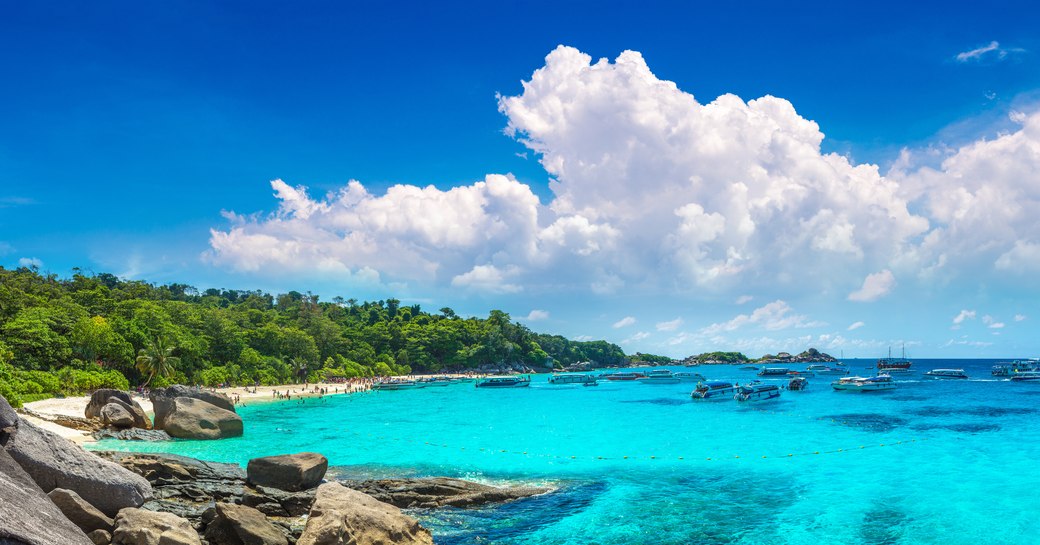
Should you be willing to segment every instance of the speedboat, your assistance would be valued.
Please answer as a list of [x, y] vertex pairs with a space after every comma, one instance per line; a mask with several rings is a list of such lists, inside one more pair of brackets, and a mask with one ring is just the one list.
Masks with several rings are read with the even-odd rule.
[[1040, 381], [1040, 371], [1024, 371], [1018, 373], [1011, 377], [1011, 381], [1019, 382], [1036, 381]]
[[710, 400], [722, 400], [731, 399], [733, 395], [737, 390], [737, 386], [731, 383], [722, 381], [699, 382], [696, 388], [691, 394], [691, 397], [695, 399]]
[[614, 373], [605, 375], [602, 377], [609, 381], [633, 381], [646, 376], [642, 373], [629, 372], [631, 373]]
[[408, 380], [392, 379], [393, 380], [379, 381], [372, 384], [371, 389], [376, 390], [396, 390], [415, 389], [422, 388], [426, 386], [424, 383], [412, 380]]
[[805, 371], [789, 370], [786, 376], [791, 378], [806, 377], [815, 377], [814, 372], [809, 371]]
[[868, 391], [887, 390], [896, 388], [896, 384], [889, 375], [882, 374], [874, 377], [844, 377], [832, 383], [832, 387], [836, 390], [861, 392]]
[[828, 366], [823, 364], [812, 364], [807, 367], [807, 372], [811, 372], [815, 375], [846, 375], [849, 373], [848, 369]]
[[751, 401], [761, 401], [779, 398], [781, 394], [779, 386], [768, 384], [751, 384], [738, 387], [734, 397], [738, 401], [744, 402]]
[[934, 369], [923, 374], [926, 376], [937, 379], [965, 379], [969, 378], [963, 369]]
[[666, 370], [652, 370], [645, 376], [637, 379], [640, 383], [647, 384], [675, 384], [680, 382], [679, 378], [673, 375], [672, 371]]
[[739, 368], [742, 370], [753, 370], [757, 371], [758, 369], [758, 367], [748, 365], [750, 366], [745, 366]]
[[1040, 370], [1040, 363], [1035, 360], [1020, 360], [1007, 363], [1001, 363], [993, 366], [991, 373], [994, 376], [1003, 376], [1008, 377], [1023, 372], [1035, 371]]
[[478, 388], [503, 388], [526, 387], [530, 386], [530, 378], [525, 376], [499, 376], [495, 377], [489, 377], [482, 380], [474, 386]]
[[588, 374], [578, 373], [562, 373], [551, 375], [548, 379], [548, 383], [555, 385], [584, 384], [588, 385], [589, 383], [594, 384], [597, 382], [596, 377]]
[[758, 376], [787, 376], [791, 369], [785, 368], [774, 368], [766, 367], [757, 373]]
[[677, 372], [672, 375], [677, 378], [682, 382], [698, 382], [706, 380], [704, 376], [698, 373], [684, 372]]
[[787, 386], [788, 390], [793, 391], [803, 391], [808, 388], [809, 382], [807, 378], [801, 377], [795, 377], [790, 380]]
[[430, 387], [438, 387], [447, 386], [455, 382], [447, 377], [434, 377], [432, 378], [423, 379], [419, 381], [423, 386]]

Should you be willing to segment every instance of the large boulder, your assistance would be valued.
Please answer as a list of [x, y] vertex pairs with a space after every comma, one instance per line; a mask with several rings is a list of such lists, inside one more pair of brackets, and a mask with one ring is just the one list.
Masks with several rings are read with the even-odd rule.
[[170, 410], [165, 416], [162, 422], [162, 429], [174, 438], [191, 439], [219, 439], [228, 437], [241, 436], [243, 432], [243, 423], [241, 417], [235, 413], [197, 399], [184, 397], [179, 397], [172, 400]]
[[155, 429], [164, 429], [166, 416], [174, 409], [173, 401], [177, 398], [182, 397], [196, 399], [216, 406], [231, 412], [236, 412], [233, 404], [228, 396], [220, 393], [212, 392], [180, 385], [174, 385], [167, 388], [151, 390], [150, 399], [153, 405], [154, 425]]
[[211, 545], [288, 545], [288, 541], [284, 533], [273, 524], [260, 512], [250, 507], [221, 502], [217, 502], [215, 506], [216, 516], [206, 527], [205, 538]]
[[[83, 531], [66, 518], [34, 481], [4, 449], [0, 449], [0, 543], [36, 545], [92, 545]], [[0, 413], [6, 402], [1, 396]]]
[[5, 430], [13, 431], [16, 427], [19, 420], [18, 414], [16, 412], [4, 397], [0, 396], [0, 438], [5, 432]]
[[393, 479], [345, 482], [344, 485], [372, 496], [379, 500], [401, 508], [435, 508], [448, 506], [463, 508], [477, 507], [492, 503], [501, 503], [550, 492], [550, 488], [524, 486], [518, 487], [497, 487], [465, 480], [442, 477], [416, 479]]
[[128, 508], [120, 511], [115, 520], [116, 526], [112, 538], [112, 545], [202, 545], [199, 535], [187, 520], [170, 513], [157, 512], [133, 508]]
[[60, 488], [56, 488], [48, 493], [49, 498], [61, 511], [66, 517], [82, 530], [87, 533], [100, 529], [109, 532], [113, 531], [114, 523], [113, 519], [105, 515], [73, 491]]
[[151, 423], [142, 407], [128, 392], [112, 389], [99, 389], [92, 393], [91, 397], [85, 409], [84, 414], [87, 419], [96, 418], [103, 418], [102, 411], [106, 405], [115, 404], [120, 406], [133, 416], [134, 420], [133, 428], [151, 429]]
[[109, 403], [102, 407], [100, 414], [103, 423], [107, 426], [119, 429], [134, 428], [135, 420], [133, 414], [121, 405], [117, 403]]
[[48, 492], [58, 487], [74, 491], [85, 500], [109, 516], [115, 515], [120, 509], [140, 506], [152, 496], [152, 488], [145, 479], [114, 463], [106, 461], [84, 450], [69, 440], [42, 429], [25, 420], [19, 420], [16, 431], [8, 436], [4, 448], [42, 490]]
[[247, 480], [250, 484], [275, 488], [288, 491], [298, 491], [312, 488], [320, 484], [328, 468], [328, 459], [319, 453], [305, 452], [294, 454], [264, 457], [251, 459], [247, 465]]
[[244, 488], [241, 498], [241, 504], [255, 508], [268, 516], [289, 517], [299, 517], [308, 513], [314, 501], [316, 490], [312, 489], [303, 491], [290, 492], [268, 487], [256, 486]]
[[325, 483], [319, 487], [304, 530], [296, 545], [380, 545], [392, 543], [398, 545], [433, 545], [431, 533], [421, 526], [416, 519], [403, 514], [399, 508], [383, 503], [368, 495], [345, 487], [337, 483]]

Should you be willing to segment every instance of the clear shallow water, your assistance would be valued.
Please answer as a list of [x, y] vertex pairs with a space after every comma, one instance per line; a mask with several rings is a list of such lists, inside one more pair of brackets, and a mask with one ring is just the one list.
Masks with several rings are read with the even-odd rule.
[[[820, 544], [1014, 544], [1035, 543], [1040, 522], [1034, 507], [1040, 485], [1040, 383], [1011, 383], [989, 376], [990, 360], [919, 360], [895, 391], [862, 394], [834, 392], [828, 384], [836, 377], [814, 377], [807, 392], [784, 392], [781, 399], [748, 406], [734, 402], [692, 402], [692, 384], [664, 385], [601, 382], [598, 387], [553, 387], [537, 376], [529, 389], [485, 390], [466, 383], [439, 388], [326, 397], [324, 402], [258, 404], [240, 409], [247, 426], [244, 437], [229, 440], [158, 443], [103, 442], [97, 447], [172, 452], [214, 461], [244, 462], [253, 457], [300, 451], [325, 453], [336, 475], [349, 478], [445, 475], [496, 481], [551, 483], [560, 488], [554, 493], [482, 510], [447, 509], [413, 512], [432, 530], [439, 544]], [[755, 373], [732, 366], [703, 366], [693, 369], [711, 379], [752, 380]], [[964, 367], [973, 378], [967, 381], [940, 381], [920, 378], [923, 371], [937, 367]], [[873, 361], [847, 360], [855, 375]]]

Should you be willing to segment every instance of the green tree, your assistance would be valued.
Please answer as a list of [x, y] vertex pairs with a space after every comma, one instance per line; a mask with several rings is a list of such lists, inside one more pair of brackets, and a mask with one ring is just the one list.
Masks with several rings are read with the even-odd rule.
[[138, 370], [147, 375], [147, 379], [142, 386], [146, 388], [155, 376], [165, 377], [171, 375], [180, 361], [179, 357], [173, 356], [176, 347], [171, 345], [167, 339], [161, 336], [156, 336], [153, 341], [139, 351], [136, 363]]

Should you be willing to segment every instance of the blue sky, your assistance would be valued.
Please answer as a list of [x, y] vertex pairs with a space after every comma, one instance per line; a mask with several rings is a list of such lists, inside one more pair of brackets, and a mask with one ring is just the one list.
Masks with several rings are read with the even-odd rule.
[[491, 4], [77, 3], [50, 2], [5, 6], [0, 23], [0, 265], [34, 264], [64, 276], [74, 267], [159, 282], [178, 281], [205, 287], [296, 289], [363, 299], [393, 297], [480, 315], [499, 307], [538, 330], [623, 342], [625, 348], [681, 356], [706, 350], [737, 349], [753, 354], [811, 347], [870, 358], [904, 342], [916, 356], [1035, 356], [1040, 246], [1037, 105], [1040, 95], [1038, 9], [1029, 3], [990, 3], [985, 9], [936, 3], [837, 5], [832, 3], [715, 5], [503, 2]]

